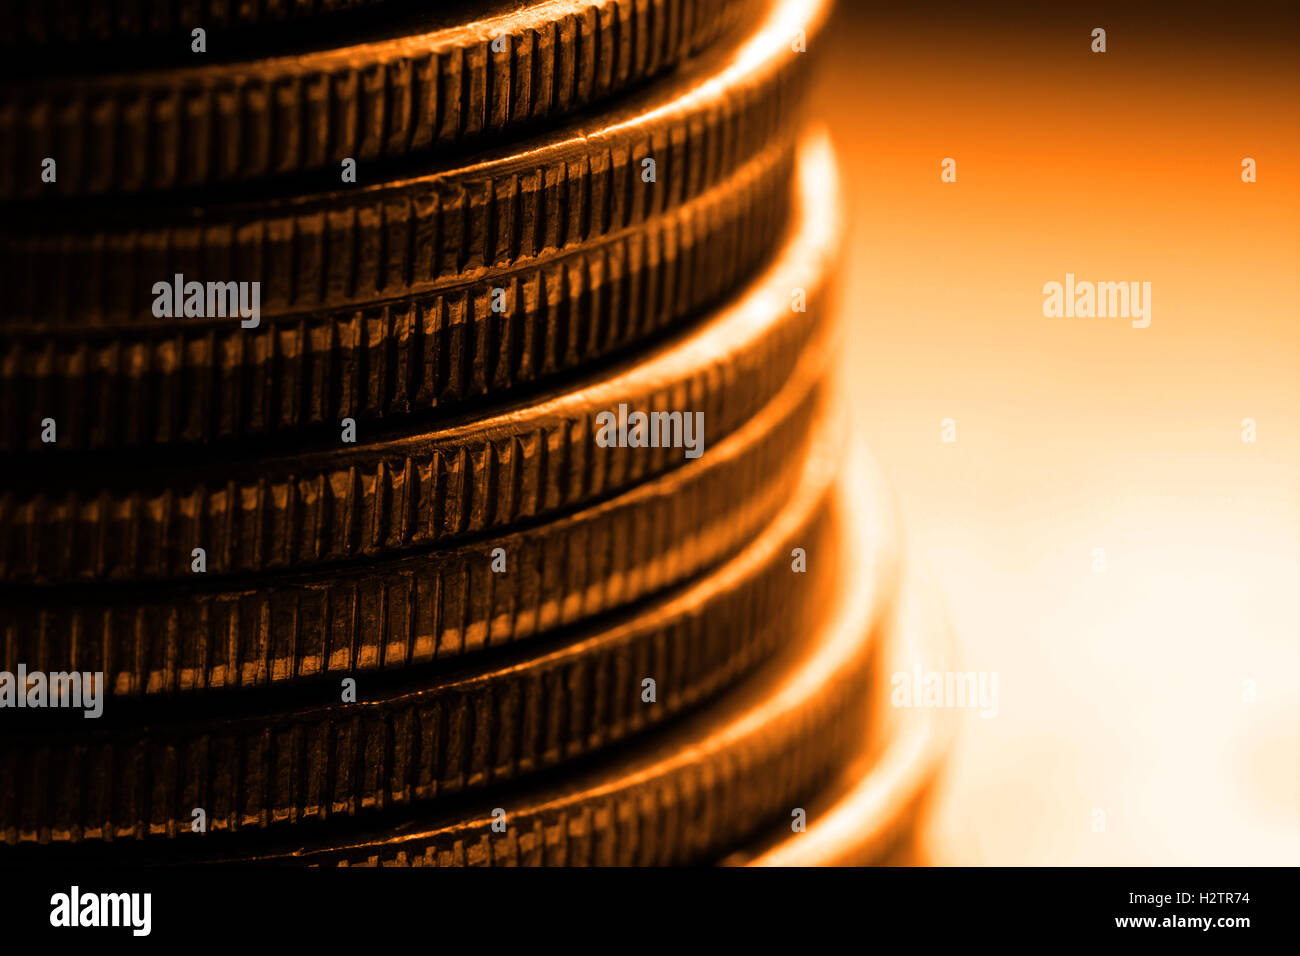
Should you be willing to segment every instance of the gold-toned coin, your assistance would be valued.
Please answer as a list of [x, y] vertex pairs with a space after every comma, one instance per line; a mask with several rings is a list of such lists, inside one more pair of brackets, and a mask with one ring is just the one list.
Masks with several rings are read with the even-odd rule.
[[769, 145], [797, 129], [810, 72], [809, 59], [771, 32], [794, 13], [819, 14], [828, 0], [782, 0], [759, 31], [737, 48], [720, 48], [680, 73], [620, 101], [617, 107], [521, 142], [435, 165], [433, 170], [340, 186], [337, 180], [292, 197], [266, 190], [229, 202], [82, 202], [63, 215], [40, 203], [9, 208], [0, 235], [0, 323], [7, 327], [48, 326], [82, 330], [142, 323], [152, 329], [220, 317], [243, 329], [270, 318], [373, 304], [424, 291], [439, 279], [472, 281], [488, 271], [644, 222], [709, 190]]
[[808, 374], [791, 380], [767, 407], [700, 459], [609, 499], [554, 520], [455, 546], [358, 567], [182, 587], [110, 587], [86, 595], [64, 590], [24, 589], [0, 602], [0, 669], [14, 673], [20, 663], [40, 672], [101, 673], [116, 697], [169, 695], [290, 685], [331, 675], [363, 677], [524, 642], [655, 594], [709, 568], [745, 546], [807, 479], [803, 473], [828, 455], [819, 445], [839, 438], [818, 424], [827, 410], [819, 369]]
[[[826, 285], [838, 248], [839, 225], [829, 144], [821, 138], [809, 144], [801, 161], [799, 226], [775, 262], [736, 300], [716, 312], [690, 334], [600, 378], [533, 402], [430, 432], [406, 428], [327, 450], [190, 466], [147, 461], [126, 469], [87, 474], [39, 457], [0, 489], [0, 577], [9, 584], [179, 579], [200, 573], [217, 575], [276, 569], [299, 569], [356, 558], [392, 555], [573, 510], [663, 473], [712, 447], [760, 411], [804, 363], [826, 363], [832, 313]], [[656, 446], [650, 423], [659, 424], [663, 439]]]
[[[330, 172], [335, 184], [344, 158], [362, 165], [358, 181], [367, 182], [366, 165], [407, 156], [445, 153], [448, 147], [554, 121], [635, 86], [707, 48], [756, 5], [755, 0], [570, 0], [512, 3], [497, 1], [477, 16], [473, 8], [388, 16], [370, 38], [333, 47], [239, 60], [241, 39], [195, 38], [189, 28], [169, 34], [170, 49], [156, 40], [121, 72], [43, 74], [4, 82], [0, 93], [0, 198], [87, 195], [177, 188]], [[56, 159], [55, 179], [42, 175], [46, 158]], [[245, 34], [244, 47], [252, 56], [264, 51]], [[148, 69], [151, 55], [168, 65]]]
[[[285, 837], [210, 833], [201, 838], [169, 841], [160, 849], [148, 843], [29, 848], [35, 850], [67, 849], [74, 854], [44, 858], [174, 863], [184, 861], [378, 865], [655, 865], [705, 861], [755, 834], [810, 800], [861, 745], [862, 714], [871, 696], [867, 681], [881, 617], [894, 587], [896, 540], [881, 488], [860, 484], [853, 489], [854, 534], [835, 534], [834, 555], [821, 557], [833, 579], [833, 593], [818, 628], [792, 640], [788, 656], [777, 659], [720, 702], [627, 749], [557, 780], [498, 790], [442, 813], [389, 815], [382, 824], [291, 830]], [[832, 514], [832, 528], [847, 519]], [[10, 861], [25, 859], [19, 846]]]
[[[784, 136], [719, 184], [649, 221], [550, 250], [507, 265], [438, 279], [418, 294], [372, 305], [264, 320], [254, 330], [225, 319], [76, 332], [42, 326], [0, 334], [0, 452], [41, 451], [46, 454], [83, 450], [233, 440], [308, 429], [337, 431], [339, 421], [351, 417], [365, 429], [377, 421], [500, 398], [618, 355], [673, 330], [744, 281], [778, 244], [789, 219], [794, 145]], [[41, 422], [57, 421], [57, 443], [43, 444]]]
[[[902, 865], [923, 862], [923, 830], [955, 728], [952, 712], [933, 708], [902, 708], [894, 706], [895, 675], [930, 669], [940, 660], [951, 660], [948, 624], [934, 586], [914, 566], [905, 568], [885, 633], [884, 650], [873, 678], [872, 730], [858, 759], [847, 766], [838, 783], [807, 807], [806, 829], [793, 833], [788, 822], [770, 835], [723, 859], [723, 865], [778, 866], [837, 866]], [[840, 481], [840, 498], [851, 498], [870, 466], [859, 448]]]
[[[191, 830], [193, 808], [205, 810], [207, 834], [261, 830], [280, 832], [292, 824], [364, 816], [397, 808], [428, 812], [427, 801], [506, 782], [604, 749], [708, 700], [819, 626], [836, 578], [829, 492], [839, 452], [823, 446], [823, 453], [772, 523], [734, 558], [694, 584], [670, 591], [599, 624], [528, 649], [436, 674], [410, 669], [398, 675], [355, 677], [355, 702], [341, 702], [338, 682], [301, 686], [291, 706], [279, 695], [213, 696], [187, 706], [175, 700], [165, 710], [152, 701], [137, 707], [110, 698], [100, 719], [49, 729], [48, 711], [12, 712], [0, 747], [0, 774], [13, 783], [0, 796], [0, 838], [11, 843], [173, 837], [195, 850], [206, 837]], [[804, 548], [806, 571], [796, 573], [789, 554]]]

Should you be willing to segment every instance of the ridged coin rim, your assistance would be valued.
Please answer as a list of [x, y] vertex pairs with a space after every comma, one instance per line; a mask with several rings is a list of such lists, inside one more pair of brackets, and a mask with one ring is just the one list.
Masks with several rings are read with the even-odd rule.
[[204, 468], [159, 466], [88, 476], [69, 468], [19, 471], [0, 493], [0, 578], [9, 584], [44, 584], [73, 580], [173, 580], [190, 576], [192, 549], [204, 548], [209, 575], [309, 567], [363, 556], [374, 558], [551, 515], [613, 494], [683, 463], [684, 448], [600, 448], [596, 416], [619, 409], [703, 414], [705, 452], [761, 409], [804, 361], [823, 362], [833, 313], [826, 282], [838, 253], [839, 213], [826, 188], [835, 174], [827, 140], [810, 138], [799, 165], [799, 208], [795, 230], [772, 264], [738, 297], [685, 336], [599, 379], [522, 407], [440, 429], [311, 453], [209, 464]]
[[[835, 576], [829, 503], [836, 453], [817, 463], [771, 525], [735, 557], [703, 578], [541, 652], [511, 656], [488, 667], [472, 664], [442, 678], [404, 678], [391, 690], [380, 679], [358, 679], [358, 703], [337, 703], [338, 689], [318, 687], [314, 702], [285, 709], [268, 696], [252, 712], [228, 717], [219, 706], [188, 718], [141, 709], [128, 726], [110, 725], [112, 699], [99, 723], [72, 731], [8, 730], [0, 746], [0, 770], [13, 785], [0, 794], [0, 838], [11, 844], [173, 838], [195, 844], [191, 809], [204, 808], [208, 834], [248, 832], [353, 817], [387, 809], [416, 808], [429, 801], [510, 781], [598, 752], [708, 700], [815, 626]], [[791, 570], [791, 547], [804, 546], [811, 569], [801, 574]], [[642, 679], [656, 679], [656, 702], [644, 703]]]
[[[743, 281], [770, 254], [788, 224], [794, 147], [789, 140], [772, 145], [710, 190], [650, 221], [468, 277], [453, 277], [420, 294], [365, 307], [266, 320], [251, 330], [225, 320], [71, 333], [66, 328], [32, 329], [0, 336], [0, 405], [10, 410], [0, 421], [0, 452], [29, 451], [57, 452], [234, 440], [305, 427], [336, 426], [344, 417], [367, 423], [506, 397], [516, 390], [585, 368], [678, 326]], [[50, 417], [58, 423], [58, 443], [43, 446], [41, 422]], [[495, 289], [503, 290], [505, 312], [492, 310]]]
[[[498, 793], [442, 817], [410, 818], [350, 834], [344, 826], [287, 843], [210, 834], [202, 852], [182, 855], [175, 840], [161, 856], [146, 849], [140, 856], [114, 855], [118, 861], [169, 863], [190, 862], [331, 865], [671, 865], [704, 861], [741, 842], [813, 797], [860, 745], [861, 717], [872, 695], [868, 681], [883, 607], [895, 586], [896, 535], [883, 488], [857, 486], [844, 533], [836, 536], [835, 595], [827, 620], [785, 664], [751, 680], [714, 707], [687, 718], [645, 743], [569, 778]], [[505, 833], [495, 831], [496, 807], [505, 811]], [[115, 843], [113, 851], [133, 849]]]
[[[113, 694], [121, 697], [184, 694], [290, 685], [325, 677], [391, 671], [517, 643], [645, 598], [714, 565], [756, 534], [798, 486], [810, 456], [819, 455], [816, 424], [827, 411], [823, 385], [806, 377], [792, 380], [766, 408], [697, 462], [554, 521], [461, 545], [358, 568], [253, 579], [222, 587], [142, 588], [114, 586], [106, 593], [85, 595], [69, 589], [15, 594], [0, 607], [0, 659], [11, 673], [21, 661], [31, 670], [103, 673]], [[506, 557], [506, 573], [490, 571], [497, 549]]]
[[[0, 194], [0, 198], [38, 198], [51, 192], [66, 197], [172, 189], [311, 173], [353, 157], [359, 164], [433, 151], [557, 119], [624, 91], [683, 62], [724, 36], [757, 0], [548, 0], [464, 24], [300, 54], [204, 63], [205, 54], [193, 55], [198, 65], [119, 73], [44, 75], [0, 84]], [[41, 162], [46, 156], [58, 159], [57, 182], [41, 182]], [[190, 37], [180, 34], [172, 38], [187, 51]]]
[[371, 303], [421, 291], [432, 282], [506, 264], [645, 221], [708, 190], [771, 143], [799, 126], [812, 70], [809, 55], [795, 52], [784, 35], [796, 15], [817, 26], [830, 0], [781, 0], [755, 32], [736, 48], [720, 48], [675, 76], [624, 99], [618, 107], [521, 142], [475, 154], [469, 164], [445, 164], [420, 175], [299, 195], [200, 205], [174, 201], [166, 207], [118, 202], [75, 208], [76, 216], [59, 215], [44, 206], [10, 208], [0, 240], [0, 322], [7, 326], [117, 327], [135, 322], [156, 325], [157, 289], [183, 276], [187, 282], [259, 282], [260, 316], [285, 315]]

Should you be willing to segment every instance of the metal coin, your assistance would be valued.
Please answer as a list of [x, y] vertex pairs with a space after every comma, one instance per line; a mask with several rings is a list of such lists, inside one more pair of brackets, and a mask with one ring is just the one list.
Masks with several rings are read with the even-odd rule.
[[[0, 491], [0, 578], [9, 583], [180, 579], [192, 575], [195, 548], [203, 549], [208, 574], [303, 568], [353, 558], [391, 555], [559, 513], [619, 492], [687, 461], [684, 447], [637, 447], [622, 438], [626, 413], [692, 415], [701, 426], [696, 449], [702, 454], [758, 412], [803, 363], [826, 363], [832, 311], [827, 282], [838, 248], [839, 225], [829, 145], [817, 139], [801, 162], [799, 226], [777, 259], [744, 293], [686, 336], [606, 376], [531, 403], [429, 432], [408, 430], [332, 450], [190, 466], [148, 462], [120, 471], [84, 474], [66, 465], [25, 468]], [[597, 417], [619, 414], [618, 436]]]
[[[599, 625], [529, 649], [426, 678], [408, 669], [394, 679], [359, 678], [355, 703], [339, 703], [339, 684], [303, 686], [290, 706], [283, 695], [215, 696], [188, 707], [175, 701], [164, 713], [153, 703], [137, 708], [110, 699], [100, 720], [54, 730], [40, 727], [49, 711], [12, 713], [0, 749], [0, 773], [13, 784], [0, 794], [0, 837], [9, 842], [70, 842], [174, 837], [191, 845], [204, 837], [191, 831], [192, 808], [204, 808], [208, 834], [265, 829], [372, 814], [499, 784], [603, 750], [716, 695], [817, 626], [835, 578], [828, 491], [833, 468], [817, 467], [757, 540], [698, 582], [645, 602]], [[789, 557], [792, 547], [804, 547], [811, 565], [807, 573], [794, 573]], [[653, 701], [646, 701], [645, 680], [653, 681]], [[13, 718], [35, 716], [24, 730]]]
[[[698, 461], [570, 515], [489, 538], [386, 562], [303, 574], [266, 576], [205, 587], [74, 589], [23, 589], [0, 602], [0, 669], [103, 673], [115, 697], [169, 695], [290, 685], [326, 676], [364, 675], [429, 664], [482, 650], [517, 644], [655, 594], [717, 564], [753, 538], [827, 456], [822, 445], [839, 437], [820, 423], [825, 412], [824, 388], [807, 377], [791, 381], [766, 408]], [[505, 561], [504, 573], [491, 571], [497, 553]]]
[[[944, 757], [950, 748], [956, 727], [951, 712], [933, 708], [905, 709], [892, 707], [893, 675], [950, 658], [950, 631], [934, 588], [914, 567], [905, 569], [884, 635], [884, 651], [871, 681], [874, 699], [871, 734], [864, 734], [860, 757], [848, 763], [838, 782], [807, 804], [806, 830], [792, 834], [788, 820], [770, 835], [723, 859], [723, 865], [778, 866], [835, 866], [902, 865], [924, 861], [918, 839], [934, 796]], [[870, 466], [859, 449], [840, 480], [840, 497], [850, 500]]]
[[[666, 865], [706, 860], [761, 831], [820, 790], [859, 746], [876, 630], [894, 584], [895, 536], [880, 488], [858, 485], [853, 494], [867, 537], [839, 536], [833, 559], [834, 592], [819, 626], [791, 646], [788, 658], [778, 660], [719, 702], [636, 745], [560, 780], [504, 789], [439, 815], [403, 813], [378, 825], [302, 829], [285, 837], [256, 838], [263, 834], [208, 834], [197, 840], [171, 840], [160, 851], [147, 842], [71, 848], [92, 859], [97, 848], [119, 862], [176, 862], [192, 860], [333, 865]], [[45, 854], [42, 859], [73, 859]]]
[[[817, 14], [828, 0], [783, 0], [758, 33], [735, 49], [718, 49], [679, 74], [622, 100], [617, 108], [520, 142], [414, 175], [339, 187], [336, 178], [318, 191], [195, 204], [195, 200], [77, 203], [64, 216], [43, 204], [8, 209], [0, 239], [0, 323], [7, 327], [57, 326], [70, 329], [184, 322], [186, 313], [224, 314], [233, 327], [268, 318], [372, 304], [419, 292], [441, 279], [474, 279], [477, 274], [647, 221], [719, 184], [750, 159], [797, 128], [811, 71], [809, 59], [772, 32], [807, 5]], [[231, 288], [242, 294], [248, 317], [232, 316]], [[181, 294], [192, 281], [214, 300]]]
[[[771, 145], [717, 186], [649, 221], [485, 270], [438, 279], [417, 294], [373, 305], [266, 319], [253, 330], [226, 319], [129, 326], [118, 330], [14, 329], [0, 337], [0, 453], [24, 450], [48, 453], [167, 444], [223, 442], [294, 430], [301, 437], [336, 428], [344, 417], [365, 424], [435, 409], [443, 411], [504, 397], [521, 388], [546, 383], [632, 349], [679, 326], [744, 280], [778, 244], [789, 214], [793, 145], [783, 140]], [[58, 423], [58, 443], [41, 444], [41, 422], [49, 417]]]
[[[147, 69], [149, 55], [159, 56], [157, 39], [136, 60], [147, 68], [114, 73], [42, 75], [0, 84], [0, 198], [88, 195], [159, 190], [329, 172], [337, 184], [342, 159], [355, 159], [366, 182], [366, 164], [409, 156], [439, 155], [451, 147], [557, 120], [643, 82], [710, 46], [757, 3], [753, 0], [562, 0], [495, 5], [496, 14], [462, 23], [443, 15], [432, 29], [406, 22], [400, 32], [366, 42], [246, 60], [223, 58], [215, 37], [212, 52], [193, 53], [189, 29], [172, 34], [163, 59], [203, 64]], [[49, 156], [57, 161], [56, 181], [42, 181], [42, 161]]]

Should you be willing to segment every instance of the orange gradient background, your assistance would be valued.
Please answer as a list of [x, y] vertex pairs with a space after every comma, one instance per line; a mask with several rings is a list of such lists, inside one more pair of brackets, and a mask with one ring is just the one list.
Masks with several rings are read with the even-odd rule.
[[[999, 672], [999, 714], [991, 719], [965, 710], [927, 844], [934, 862], [964, 864], [1294, 864], [1300, 861], [1300, 291], [1300, 48], [1295, 5], [1170, 5], [1168, 13], [1094, 4], [1079, 12], [912, 6], [887, 14], [844, 2], [831, 32], [818, 111], [834, 132], [851, 224], [842, 287], [849, 389], [856, 423], [894, 484], [909, 552], [929, 568], [945, 596], [962, 659], [933, 667]], [[1135, 330], [1125, 318], [1044, 318], [1042, 285], [1070, 272], [1079, 280], [1151, 282], [1151, 327]], [[1107, 53], [1090, 52], [1092, 28], [1107, 29]], [[1242, 158], [1257, 160], [1258, 182], [1241, 182]], [[956, 159], [957, 183], [939, 181], [943, 158]], [[1255, 419], [1258, 441], [1242, 442], [1242, 419]], [[944, 418], [955, 420], [957, 441], [940, 441]], [[1093, 548], [1105, 549], [1106, 571], [1093, 572]], [[1093, 832], [1094, 808], [1105, 812], [1105, 832]]]

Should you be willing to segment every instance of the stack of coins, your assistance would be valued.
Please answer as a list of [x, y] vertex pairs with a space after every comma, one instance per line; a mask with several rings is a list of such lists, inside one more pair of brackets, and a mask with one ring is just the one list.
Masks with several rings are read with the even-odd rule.
[[[838, 185], [829, 140], [803, 121], [830, 0], [567, 0], [455, 3], [435, 14], [400, 0], [74, 4], [0, 0], [10, 63], [0, 89], [0, 459], [0, 859], [422, 864], [662, 864], [780, 860], [871, 862], [903, 858], [937, 761], [934, 733], [909, 746], [877, 713], [896, 626], [897, 549], [885, 496], [868, 466], [840, 467], [848, 432], [834, 394], [834, 280], [840, 235]], [[903, 761], [883, 805], [864, 809], [859, 790], [887, 770]]]

